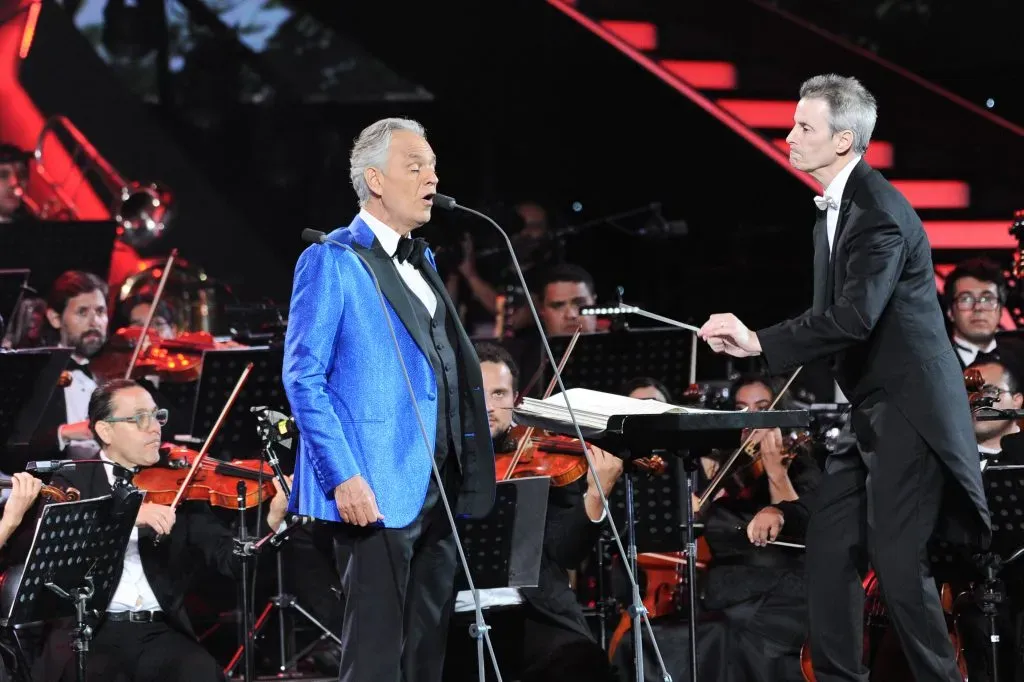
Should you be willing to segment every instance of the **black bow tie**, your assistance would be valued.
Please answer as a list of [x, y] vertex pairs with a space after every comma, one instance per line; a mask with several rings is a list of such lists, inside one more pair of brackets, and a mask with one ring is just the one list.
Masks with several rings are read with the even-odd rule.
[[976, 354], [973, 360], [970, 364], [995, 363], [1001, 363], [1000, 353], [999, 352], [998, 347], [990, 351], [982, 351], [962, 345], [958, 343], [956, 345], [960, 350], [969, 353], [975, 350]]
[[415, 267], [422, 267], [425, 253], [427, 248], [427, 243], [424, 239], [420, 238], [413, 239], [409, 238], [403, 238], [399, 240], [395, 255], [400, 263], [407, 261]]
[[93, 374], [88, 363], [80, 363], [72, 357], [69, 361], [67, 369], [70, 371], [79, 370], [89, 377], [94, 378]]

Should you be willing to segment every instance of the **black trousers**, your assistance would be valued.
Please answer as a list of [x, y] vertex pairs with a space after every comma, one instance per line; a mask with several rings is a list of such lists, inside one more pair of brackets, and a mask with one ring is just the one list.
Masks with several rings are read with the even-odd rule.
[[[455, 541], [435, 482], [432, 475], [423, 508], [412, 524], [400, 529], [363, 528], [339, 524], [334, 536], [335, 551], [344, 599], [340, 677], [341, 682], [441, 682], [449, 616], [452, 609], [457, 561]], [[441, 471], [450, 502], [454, 508], [453, 490], [457, 490], [457, 464], [450, 456]]]
[[868, 671], [862, 663], [864, 606], [863, 578], [868, 560], [876, 572], [887, 611], [914, 677], [920, 682], [962, 681], [954, 662], [954, 654], [927, 558], [927, 544], [936, 527], [942, 499], [944, 472], [938, 457], [896, 407], [880, 402], [854, 412], [853, 422], [861, 457], [854, 454], [828, 460], [826, 474], [815, 495], [807, 535], [806, 573], [807, 577], [811, 649], [816, 679], [820, 682], [844, 680], [868, 680]]
[[[103, 622], [91, 643], [87, 664], [87, 679], [91, 682], [216, 682], [223, 679], [222, 671], [213, 657], [197, 641], [162, 622], [145, 623]], [[63, 679], [74, 680], [75, 674], [74, 659], [66, 670]]]

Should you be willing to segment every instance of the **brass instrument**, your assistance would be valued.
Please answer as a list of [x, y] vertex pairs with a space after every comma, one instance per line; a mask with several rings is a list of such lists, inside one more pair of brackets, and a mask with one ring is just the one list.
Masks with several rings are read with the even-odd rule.
[[[72, 220], [100, 219], [85, 210], [80, 197], [83, 187], [92, 191], [118, 225], [118, 232], [122, 241], [133, 247], [145, 246], [162, 235], [171, 216], [172, 194], [167, 188], [154, 183], [127, 182], [66, 116], [56, 115], [46, 120], [39, 134], [34, 152], [36, 172], [53, 196], [37, 206], [35, 211], [40, 219], [66, 218]], [[56, 168], [48, 164], [47, 143], [51, 134], [67, 151], [71, 161], [70, 166], [63, 174]], [[107, 191], [108, 197], [101, 197], [98, 191], [101, 187]]]

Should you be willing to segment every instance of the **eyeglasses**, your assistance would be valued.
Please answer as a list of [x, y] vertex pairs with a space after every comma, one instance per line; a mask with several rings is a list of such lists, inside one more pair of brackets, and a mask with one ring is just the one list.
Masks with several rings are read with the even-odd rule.
[[981, 388], [981, 393], [986, 397], [991, 397], [997, 400], [1001, 398], [1003, 394], [1014, 395], [1014, 391], [1009, 390], [992, 384], [986, 384]]
[[140, 430], [145, 430], [149, 428], [154, 420], [161, 426], [167, 425], [168, 417], [168, 409], [159, 409], [149, 412], [140, 412], [128, 417], [110, 417], [101, 421], [113, 423], [120, 422], [134, 422]]
[[983, 293], [977, 297], [973, 294], [969, 292], [965, 292], [958, 295], [954, 298], [954, 303], [959, 310], [971, 310], [977, 306], [980, 310], [994, 310], [998, 308], [1001, 302], [997, 294], [989, 292]]

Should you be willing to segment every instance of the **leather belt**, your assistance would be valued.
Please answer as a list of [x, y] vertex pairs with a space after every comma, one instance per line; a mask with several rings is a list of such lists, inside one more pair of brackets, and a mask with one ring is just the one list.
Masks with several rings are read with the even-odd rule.
[[148, 623], [158, 621], [162, 621], [166, 619], [164, 611], [124, 611], [122, 612], [106, 612], [106, 621], [115, 622]]

